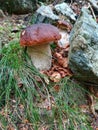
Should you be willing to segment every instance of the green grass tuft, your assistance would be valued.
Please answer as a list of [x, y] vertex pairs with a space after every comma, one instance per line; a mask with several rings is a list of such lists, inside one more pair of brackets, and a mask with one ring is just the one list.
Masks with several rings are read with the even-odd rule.
[[[75, 83], [74, 83], [68, 78], [63, 78], [57, 85], [61, 86], [60, 87], [60, 91], [58, 92], [55, 91], [54, 88], [55, 83], [50, 82], [49, 84], [46, 84], [44, 80], [44, 76], [40, 74], [38, 70], [33, 66], [30, 59], [26, 53], [24, 52], [24, 48], [22, 48], [19, 44], [19, 40], [17, 40], [17, 39], [10, 42], [0, 50], [0, 111], [1, 109], [0, 118], [0, 123], [2, 123], [2, 127], [6, 130], [9, 124], [11, 124], [18, 130], [19, 128], [19, 124], [24, 123], [24, 120], [28, 120], [29, 123], [31, 123], [34, 130], [39, 130], [37, 129], [42, 127], [40, 126], [46, 125], [49, 129], [50, 130], [79, 130], [77, 129], [84, 130], [90, 130], [90, 127], [86, 117], [81, 111], [78, 107], [79, 104], [84, 95], [79, 95], [79, 90], [85, 93], [85, 90], [81, 87]], [[52, 106], [51, 110], [48, 110], [44, 108], [40, 108], [38, 105], [39, 103], [43, 103], [45, 99], [49, 100], [50, 102], [52, 96], [54, 99], [54, 106]], [[2, 114], [2, 110], [4, 111]]]

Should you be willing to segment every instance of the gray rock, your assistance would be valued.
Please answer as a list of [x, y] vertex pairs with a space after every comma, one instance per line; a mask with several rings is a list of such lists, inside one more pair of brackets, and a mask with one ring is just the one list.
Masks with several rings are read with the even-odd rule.
[[46, 6], [44, 5], [40, 7], [37, 11], [37, 13], [38, 13], [46, 17], [48, 17], [54, 20], [59, 19], [59, 17], [53, 13], [52, 8], [51, 6]]
[[56, 22], [59, 18], [59, 16], [58, 16], [53, 13], [52, 6], [47, 6], [43, 5], [39, 8], [38, 9], [33, 17], [33, 21], [34, 19], [33, 23], [51, 23], [51, 24]]
[[69, 5], [63, 2], [63, 3], [55, 5], [55, 7], [54, 7], [57, 12], [59, 12], [64, 15], [70, 18], [71, 20], [76, 21], [75, 15], [76, 17], [76, 15], [70, 7]]
[[89, 84], [91, 84], [98, 85], [98, 24], [97, 24], [89, 13], [89, 12], [86, 8], [82, 8], [82, 11], [80, 16], [76, 22], [73, 29], [72, 30], [70, 36], [70, 44], [69, 57], [69, 66], [74, 74], [75, 77], [82, 82]]
[[8, 11], [10, 13], [20, 14], [24, 14], [32, 12], [34, 12], [32, 11], [36, 9], [36, 0], [0, 0], [0, 8], [4, 10], [4, 11]]

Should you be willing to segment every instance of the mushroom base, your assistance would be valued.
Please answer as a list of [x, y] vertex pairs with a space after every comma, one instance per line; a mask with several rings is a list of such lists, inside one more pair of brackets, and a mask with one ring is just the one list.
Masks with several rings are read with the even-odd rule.
[[28, 47], [27, 48], [27, 52], [28, 54], [31, 58], [32, 62], [37, 69], [42, 70], [47, 70], [51, 68], [51, 64], [52, 58], [50, 46], [49, 44], [45, 44], [43, 45], [39, 45], [31, 47], [32, 46]]

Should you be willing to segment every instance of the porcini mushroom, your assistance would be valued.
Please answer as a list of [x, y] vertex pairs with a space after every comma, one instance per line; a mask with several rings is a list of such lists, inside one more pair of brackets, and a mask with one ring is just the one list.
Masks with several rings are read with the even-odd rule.
[[23, 46], [27, 46], [27, 52], [28, 54], [31, 58], [33, 64], [37, 69], [42, 70], [48, 70], [51, 66], [51, 62], [52, 58], [51, 51], [49, 43], [57, 41], [61, 38], [61, 35], [59, 34], [59, 30], [54, 26], [50, 24], [40, 23], [38, 24], [34, 24], [28, 27], [24, 30], [21, 32], [20, 41], [20, 45]]

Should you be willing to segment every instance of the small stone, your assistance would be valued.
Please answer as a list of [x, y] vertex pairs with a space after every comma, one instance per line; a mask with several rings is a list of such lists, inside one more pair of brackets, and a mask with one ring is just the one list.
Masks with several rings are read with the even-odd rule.
[[70, 18], [71, 20], [76, 21], [76, 17], [75, 19], [76, 15], [70, 7], [69, 5], [64, 2], [63, 3], [55, 5], [55, 7], [54, 7], [57, 12], [59, 12], [64, 15]]
[[53, 13], [51, 6], [46, 6], [44, 5], [40, 7], [37, 11], [37, 13], [41, 14], [43, 16], [51, 18], [49, 19], [58, 20], [59, 18], [59, 17]]
[[55, 14], [54, 14], [51, 6], [47, 6], [43, 5], [39, 8], [38, 9], [34, 15], [33, 16], [32, 22], [33, 21], [32, 23], [51, 23], [52, 24], [57, 22], [58, 19], [59, 21], [59, 16], [58, 16]]

